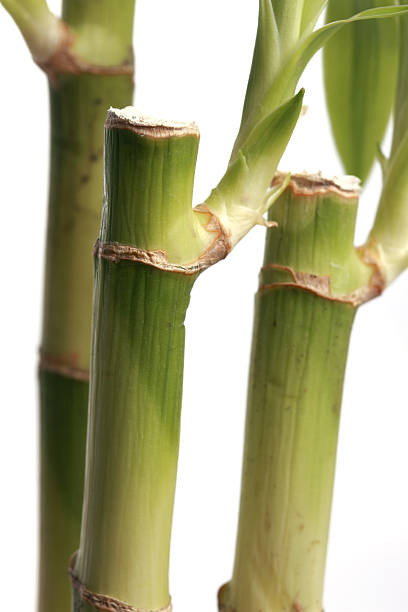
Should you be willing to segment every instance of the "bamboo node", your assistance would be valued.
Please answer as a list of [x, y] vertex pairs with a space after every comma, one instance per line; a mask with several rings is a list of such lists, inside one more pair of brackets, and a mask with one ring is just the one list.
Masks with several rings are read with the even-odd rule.
[[[230, 249], [229, 242], [220, 229], [220, 232], [210, 247], [194, 262], [190, 264], [174, 264], [168, 261], [168, 256], [166, 251], [162, 250], [149, 250], [117, 242], [102, 242], [98, 239], [94, 246], [93, 252], [96, 257], [105, 259], [114, 263], [118, 263], [125, 261], [144, 264], [160, 270], [172, 273], [178, 273], [186, 275], [194, 275], [206, 269], [217, 262], [226, 257]], [[215, 231], [212, 227], [210, 231]]]
[[314, 274], [299, 272], [288, 266], [276, 264], [266, 264], [261, 270], [272, 269], [287, 271], [293, 278], [289, 281], [282, 281], [265, 284], [260, 285], [258, 290], [260, 293], [271, 290], [282, 288], [294, 288], [309, 292], [321, 298], [336, 302], [348, 304], [355, 308], [372, 299], [380, 295], [384, 288], [384, 280], [380, 270], [374, 260], [366, 249], [360, 249], [360, 255], [363, 261], [368, 265], [372, 266], [373, 272], [369, 283], [365, 286], [360, 287], [348, 294], [340, 295], [333, 295], [331, 289], [330, 276], [319, 276]]
[[68, 378], [74, 379], [83, 382], [89, 382], [89, 369], [80, 368], [72, 364], [69, 359], [62, 357], [57, 357], [49, 354], [40, 349], [40, 353], [39, 370], [46, 371]]
[[112, 597], [93, 592], [86, 587], [80, 580], [74, 571], [74, 566], [76, 555], [78, 553], [74, 553], [70, 560], [68, 571], [72, 585], [79, 595], [82, 601], [91, 605], [96, 609], [108, 612], [172, 612], [172, 607], [171, 600], [166, 607], [154, 611], [140, 608], [136, 608], [127, 603]]
[[50, 57], [43, 61], [36, 61], [37, 65], [43, 70], [51, 82], [54, 86], [58, 86], [58, 76], [61, 74], [89, 74], [111, 76], [127, 75], [132, 77], [134, 72], [133, 51], [129, 50], [129, 56], [122, 64], [110, 66], [98, 65], [87, 62], [73, 52], [72, 48], [75, 38], [67, 24], [61, 21], [60, 24], [61, 31], [60, 36], [60, 41], [56, 50]]

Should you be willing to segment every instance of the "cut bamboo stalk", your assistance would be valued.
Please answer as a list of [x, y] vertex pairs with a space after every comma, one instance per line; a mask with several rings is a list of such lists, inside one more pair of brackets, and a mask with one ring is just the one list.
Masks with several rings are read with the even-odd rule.
[[249, 386], [240, 514], [233, 576], [231, 582], [222, 588], [219, 595], [220, 610], [237, 612], [322, 611], [322, 594], [344, 373], [350, 334], [357, 306], [382, 292], [381, 278], [375, 265], [367, 264], [353, 246], [358, 193], [354, 185], [343, 185], [317, 177], [301, 175], [293, 176], [287, 189], [273, 206], [273, 217], [279, 227], [268, 231], [265, 255], [256, 304]]
[[199, 132], [194, 124], [159, 123], [136, 117], [129, 119], [120, 112], [110, 111], [106, 131], [106, 191], [100, 239], [95, 249], [96, 262], [89, 426], [84, 506], [80, 549], [75, 559], [72, 571], [75, 610], [117, 609], [122, 610], [170, 610], [168, 578], [169, 549], [178, 453], [184, 350], [184, 319], [192, 287], [200, 271], [195, 265], [172, 264], [173, 254], [181, 248], [188, 260], [196, 242], [198, 229], [191, 204]]

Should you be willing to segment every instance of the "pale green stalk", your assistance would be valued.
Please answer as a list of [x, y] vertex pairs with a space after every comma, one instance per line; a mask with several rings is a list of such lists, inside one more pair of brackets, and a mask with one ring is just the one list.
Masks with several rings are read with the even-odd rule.
[[70, 554], [78, 547], [82, 504], [88, 393], [92, 289], [93, 272], [90, 251], [98, 232], [102, 194], [102, 170], [103, 126], [107, 109], [111, 104], [124, 105], [131, 103], [133, 90], [131, 51], [134, 0], [126, 0], [119, 5], [111, 0], [95, 3], [90, 0], [64, 0], [63, 5], [63, 21], [52, 14], [44, 0], [3, 0], [3, 4], [17, 23], [35, 60], [49, 76], [51, 131], [50, 181], [43, 325], [40, 368], [40, 523], [39, 612], [69, 612], [71, 605], [71, 591], [67, 571]]
[[[379, 267], [369, 247], [357, 251], [353, 245], [358, 192], [355, 184], [338, 183], [315, 176], [294, 176], [272, 208], [269, 219], [279, 225], [269, 231], [256, 308], [249, 388], [240, 514], [233, 578], [220, 592], [219, 603], [222, 612], [321, 612], [325, 564], [331, 505], [343, 380], [349, 337], [356, 307], [382, 292], [384, 285], [384, 267]], [[251, 131], [256, 132], [267, 112], [292, 94], [302, 71], [313, 54], [346, 24], [376, 18], [400, 15], [407, 11], [407, 6], [374, 8], [326, 25], [314, 32], [303, 23], [303, 32], [296, 37], [306, 3], [261, 1], [256, 46], [241, 126], [231, 160], [232, 165]], [[271, 186], [276, 188], [288, 181], [279, 174]], [[323, 6], [311, 3], [314, 20]], [[278, 57], [268, 58], [274, 50]], [[281, 38], [288, 35], [283, 46]]]
[[249, 386], [240, 514], [233, 577], [221, 590], [219, 596], [220, 610], [227, 612], [279, 612], [322, 611], [323, 586], [344, 372], [351, 329], [357, 305], [379, 293], [375, 283], [375, 269], [363, 263], [353, 245], [358, 193], [353, 185], [342, 185], [317, 177], [302, 175], [292, 177], [288, 187], [275, 204], [271, 212], [279, 227], [268, 230], [265, 255], [255, 307], [255, 317]]

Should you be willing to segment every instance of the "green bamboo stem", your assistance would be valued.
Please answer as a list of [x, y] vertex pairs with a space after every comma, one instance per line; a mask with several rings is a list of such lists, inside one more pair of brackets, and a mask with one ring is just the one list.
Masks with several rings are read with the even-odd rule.
[[49, 77], [51, 120], [51, 159], [43, 324], [40, 369], [40, 529], [39, 612], [69, 612], [71, 605], [71, 590], [67, 572], [69, 558], [73, 550], [78, 547], [82, 504], [88, 394], [93, 266], [90, 250], [98, 233], [102, 195], [103, 126], [107, 109], [111, 105], [125, 105], [131, 103], [133, 91], [131, 51], [134, 0], [126, 0], [118, 6], [111, 0], [96, 3], [82, 0], [63, 0], [63, 21], [52, 14], [44, 0], [3, 0], [4, 5], [19, 26], [33, 56]]
[[169, 550], [178, 454], [184, 350], [184, 320], [191, 289], [199, 273], [177, 267], [170, 270], [164, 260], [168, 254], [184, 248], [187, 257], [196, 239], [191, 202], [199, 133], [193, 124], [160, 124], [140, 118], [130, 121], [111, 111], [106, 130], [106, 190], [101, 232], [96, 255], [90, 406], [84, 503], [80, 549], [76, 556], [73, 570], [74, 610], [98, 610], [97, 601], [122, 601], [122, 609], [162, 610], [170, 605], [168, 578]]
[[322, 597], [344, 372], [351, 329], [357, 305], [378, 293], [375, 270], [362, 261], [353, 246], [358, 191], [316, 177], [298, 176], [292, 178], [288, 188], [273, 207], [272, 214], [279, 227], [268, 232], [265, 255], [256, 302], [249, 386], [241, 501], [233, 580], [220, 590], [220, 610], [240, 612], [322, 611]]
[[40, 481], [41, 511], [39, 611], [45, 612], [70, 610], [71, 595], [67, 571], [68, 560], [72, 552], [78, 545], [82, 504], [88, 393], [93, 266], [89, 252], [98, 232], [102, 194], [102, 170], [103, 126], [106, 109], [112, 101], [126, 103], [132, 97], [132, 80], [126, 76], [78, 75], [60, 75], [58, 86], [50, 85], [51, 117], [51, 164], [43, 326], [41, 358], [40, 397], [41, 423], [47, 424], [41, 428], [41, 477]]

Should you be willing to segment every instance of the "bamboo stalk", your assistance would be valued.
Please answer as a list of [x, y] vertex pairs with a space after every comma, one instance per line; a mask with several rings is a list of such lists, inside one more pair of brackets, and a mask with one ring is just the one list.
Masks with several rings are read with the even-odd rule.
[[219, 593], [220, 610], [237, 612], [306, 610], [321, 612], [324, 574], [344, 373], [350, 334], [356, 310], [360, 303], [378, 294], [381, 289], [375, 267], [365, 264], [353, 246], [358, 190], [316, 177], [293, 176], [288, 188], [274, 205], [273, 216], [279, 227], [268, 232], [264, 262], [256, 304], [249, 386], [240, 514], [233, 578]]
[[[98, 610], [101, 597], [107, 607], [102, 609], [151, 610], [167, 609], [170, 605], [168, 578], [169, 549], [178, 453], [184, 349], [184, 319], [191, 290], [200, 270], [165, 267], [162, 245], [167, 245], [166, 255], [174, 253], [168, 237], [172, 235], [173, 248], [182, 248], [187, 255], [195, 241], [191, 201], [199, 134], [194, 124], [160, 124], [140, 118], [130, 121], [111, 111], [106, 130], [106, 191], [100, 240], [95, 251], [96, 263], [90, 408], [84, 507], [80, 548], [72, 572], [76, 610]], [[116, 600], [118, 608], [110, 608]]]
[[43, 0], [4, 0], [3, 4], [19, 26], [36, 62], [48, 75], [51, 116], [51, 159], [44, 306], [40, 367], [40, 560], [38, 608], [40, 612], [68, 612], [71, 604], [71, 593], [67, 570], [70, 553], [78, 546], [82, 504], [88, 393], [93, 266], [90, 249], [98, 233], [102, 192], [103, 125], [107, 108], [111, 105], [125, 105], [131, 102], [133, 91], [133, 70], [131, 53], [134, 0], [124, 0], [119, 9], [113, 0], [104, 0], [98, 3], [64, 0], [62, 21], [51, 13]]
[[[96, 609], [101, 605], [122, 610], [160, 610], [169, 608], [168, 560], [178, 452], [184, 347], [184, 318], [192, 286], [199, 273], [225, 257], [231, 249], [258, 220], [263, 212], [284, 187], [268, 188], [269, 162], [276, 163], [285, 148], [301, 108], [302, 92], [276, 110], [263, 125], [267, 135], [275, 134], [277, 138], [250, 139], [243, 150], [246, 159], [230, 166], [218, 186], [204, 203], [192, 208], [192, 195], [199, 129], [193, 124], [159, 121], [137, 115], [132, 107], [121, 110], [113, 109], [108, 113], [105, 144], [105, 194], [100, 238], [95, 249], [97, 260], [94, 299], [90, 404], [85, 489], [80, 548], [73, 560], [71, 571], [76, 610]], [[253, 172], [259, 181], [255, 189], [242, 178]]]
[[102, 168], [103, 124], [107, 106], [113, 101], [127, 102], [132, 96], [132, 80], [126, 76], [60, 75], [58, 87], [50, 85], [51, 115], [51, 164], [43, 324], [40, 367], [40, 446], [41, 450], [40, 509], [40, 575], [39, 608], [41, 612], [69, 609], [71, 597], [67, 572], [68, 561], [73, 549], [78, 546], [82, 505], [88, 396], [92, 287], [93, 270], [90, 249], [98, 232], [102, 194]]
[[[406, 264], [404, 177], [398, 175], [405, 163], [407, 148], [400, 144], [398, 160], [385, 169], [389, 190], [382, 199], [374, 228], [367, 245], [357, 253], [353, 244], [357, 195], [355, 188], [316, 177], [296, 176], [273, 206], [270, 221], [277, 222], [278, 228], [268, 232], [264, 266], [257, 300], [250, 375], [240, 514], [233, 579], [219, 591], [219, 608], [225, 612], [247, 612], [287, 610], [321, 612], [323, 582], [333, 483], [340, 407], [347, 349], [355, 308], [378, 294]], [[316, 31], [312, 31], [323, 4], [313, 0], [298, 3], [281, 0], [260, 0], [258, 31], [241, 126], [232, 157], [236, 156], [247, 132], [266, 112], [293, 91], [304, 68], [314, 53], [347, 24], [368, 19], [403, 15], [407, 6], [371, 8], [348, 18], [330, 22]], [[278, 175], [273, 184], [284, 185], [282, 176]]]

